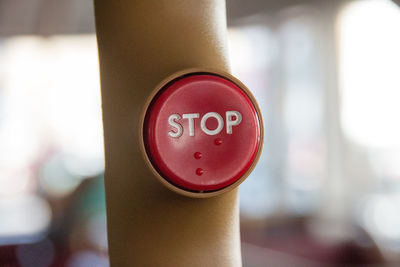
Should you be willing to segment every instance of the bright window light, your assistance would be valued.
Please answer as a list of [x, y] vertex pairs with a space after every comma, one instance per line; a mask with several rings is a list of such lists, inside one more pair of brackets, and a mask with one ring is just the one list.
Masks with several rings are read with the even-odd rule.
[[342, 124], [344, 132], [349, 138], [355, 142], [368, 147], [381, 148], [400, 148], [400, 30], [400, 10], [392, 1], [386, 0], [355, 1], [341, 13], [339, 20], [339, 41], [340, 53], [339, 57], [340, 81], [342, 108]]

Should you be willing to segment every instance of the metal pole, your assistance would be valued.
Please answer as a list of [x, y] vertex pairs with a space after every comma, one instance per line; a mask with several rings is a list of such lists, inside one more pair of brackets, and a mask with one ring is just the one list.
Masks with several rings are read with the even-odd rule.
[[146, 165], [139, 148], [138, 139], [138, 120], [146, 99], [155, 86], [163, 79], [174, 72], [187, 68], [211, 68], [228, 71], [226, 44], [225, 0], [123, 0], [115, 1], [95, 0], [95, 9], [100, 65], [105, 147], [106, 171], [105, 178], [108, 224], [110, 261], [113, 266], [241, 266], [237, 189], [216, 197], [205, 199], [194, 199], [179, 195], [167, 189], [158, 182]]

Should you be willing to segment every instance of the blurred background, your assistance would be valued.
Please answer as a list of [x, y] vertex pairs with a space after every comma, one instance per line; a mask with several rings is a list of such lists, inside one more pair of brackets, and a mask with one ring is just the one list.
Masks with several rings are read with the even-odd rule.
[[[232, 73], [244, 82], [256, 96], [263, 112], [266, 134], [264, 149], [260, 162], [251, 176], [241, 185], [240, 198], [243, 263], [245, 267], [272, 266], [400, 266], [400, 8], [394, 1], [386, 0], [330, 1], [319, 0], [249, 1], [227, 0], [230, 57]], [[96, 267], [108, 266], [105, 204], [103, 178], [104, 165], [98, 64], [92, 0], [0, 0], [0, 266], [41, 266]]]

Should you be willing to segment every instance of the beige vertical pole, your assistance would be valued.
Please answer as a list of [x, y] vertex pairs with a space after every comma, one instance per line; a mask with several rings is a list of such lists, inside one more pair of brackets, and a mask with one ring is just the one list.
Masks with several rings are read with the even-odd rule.
[[241, 266], [237, 189], [213, 198], [195, 199], [179, 195], [165, 188], [153, 175], [146, 165], [139, 148], [138, 139], [138, 120], [145, 101], [154, 87], [163, 79], [174, 72], [187, 68], [205, 67], [228, 71], [226, 47], [226, 29], [225, 0], [95, 0], [95, 11], [100, 63], [106, 163], [106, 192], [110, 256], [112, 266], [220, 266]]

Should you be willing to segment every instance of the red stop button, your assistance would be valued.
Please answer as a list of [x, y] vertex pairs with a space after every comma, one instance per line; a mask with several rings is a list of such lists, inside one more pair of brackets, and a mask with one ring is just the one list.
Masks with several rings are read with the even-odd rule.
[[193, 72], [178, 76], [163, 84], [151, 101], [145, 113], [143, 127], [143, 142], [146, 154], [152, 166], [159, 176], [169, 184], [181, 190], [198, 193], [208, 193], [218, 191], [235, 184], [239, 184], [250, 172], [253, 168], [261, 150], [262, 132], [261, 116], [253, 98], [240, 82], [230, 76], [206, 72]]

